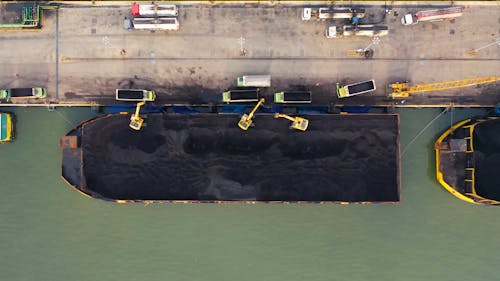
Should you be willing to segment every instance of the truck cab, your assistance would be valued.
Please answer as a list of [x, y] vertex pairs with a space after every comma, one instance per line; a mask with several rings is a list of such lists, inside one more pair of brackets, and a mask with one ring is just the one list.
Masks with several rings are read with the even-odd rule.
[[329, 26], [325, 31], [325, 37], [330, 39], [331, 38], [338, 38], [342, 36], [342, 30], [336, 30], [338, 29], [337, 26]]
[[406, 26], [409, 25], [415, 24], [417, 23], [417, 19], [415, 15], [411, 14], [405, 14], [401, 19], [401, 23]]
[[312, 8], [304, 8], [302, 13], [302, 17], [301, 17], [303, 21], [307, 21], [311, 19], [312, 15]]

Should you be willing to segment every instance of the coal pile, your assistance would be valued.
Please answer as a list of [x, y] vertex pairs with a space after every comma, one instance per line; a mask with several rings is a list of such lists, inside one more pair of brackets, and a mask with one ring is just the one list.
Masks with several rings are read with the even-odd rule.
[[95, 197], [114, 200], [143, 200], [246, 201], [299, 201], [396, 202], [400, 200], [399, 175], [399, 131], [397, 115], [305, 115], [310, 122], [306, 132], [288, 129], [290, 121], [283, 119], [274, 119], [271, 114], [259, 114], [254, 119], [255, 126], [244, 132], [237, 127], [239, 115], [197, 114], [187, 115], [165, 114], [149, 114], [146, 120], [147, 126], [140, 131], [134, 131], [128, 127], [129, 115], [112, 115], [97, 119], [84, 125], [82, 131], [83, 178], [81, 189]]

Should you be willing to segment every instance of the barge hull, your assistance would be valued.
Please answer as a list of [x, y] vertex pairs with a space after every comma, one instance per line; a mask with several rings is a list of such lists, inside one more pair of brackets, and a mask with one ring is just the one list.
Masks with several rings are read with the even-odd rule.
[[79, 132], [81, 155], [73, 151], [74, 155], [81, 157], [81, 167], [73, 169], [64, 165], [77, 165], [78, 161], [70, 161], [67, 157], [63, 159], [63, 171], [81, 171], [81, 177], [65, 175], [65, 179], [80, 191], [93, 197], [121, 202], [134, 201], [172, 201], [195, 202], [231, 201], [296, 202], [400, 202], [399, 155], [399, 115], [362, 114], [358, 115], [306, 115], [310, 125], [306, 132], [290, 130], [287, 121], [274, 119], [272, 114], [258, 114], [254, 120], [255, 126], [246, 131], [241, 131], [237, 126], [240, 115], [204, 114], [181, 115], [169, 114], [151, 114], [146, 117], [147, 126], [137, 133], [128, 127], [129, 117], [125, 115], [109, 115], [83, 123], [74, 132]]

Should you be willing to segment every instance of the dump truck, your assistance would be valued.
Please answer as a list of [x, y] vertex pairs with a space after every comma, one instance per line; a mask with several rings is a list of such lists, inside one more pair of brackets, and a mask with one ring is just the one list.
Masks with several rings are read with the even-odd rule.
[[116, 89], [116, 100], [119, 101], [132, 101], [136, 102], [145, 101], [154, 101], [156, 97], [155, 92], [151, 90], [135, 89]]
[[353, 26], [349, 25], [347, 26], [330, 26], [326, 28], [325, 34], [326, 38], [341, 38], [345, 36], [368, 36], [372, 37], [377, 36], [379, 37], [388, 35], [388, 26], [365, 25], [361, 25]]
[[375, 90], [376, 90], [376, 88], [374, 80], [370, 80], [362, 82], [356, 83], [355, 83], [344, 86], [340, 86], [339, 82], [336, 84], [337, 94], [338, 98], [344, 98], [358, 95], [371, 92]]
[[4, 89], [0, 89], [0, 100], [4, 100], [8, 101], [12, 98], [44, 98], [47, 96], [47, 92], [46, 88], [42, 88], [36, 87], [38, 88], [22, 88]]
[[449, 8], [437, 9], [420, 11], [414, 14], [407, 14], [402, 17], [401, 22], [404, 25], [408, 25], [417, 24], [418, 22], [433, 21], [439, 21], [451, 19], [459, 17], [463, 15], [464, 7], [451, 7]]
[[256, 102], [259, 100], [258, 89], [256, 88], [252, 88], [254, 89], [248, 88], [250, 89], [241, 89], [229, 90], [222, 93], [222, 101], [226, 103], [243, 102]]
[[277, 103], [310, 103], [312, 102], [311, 97], [311, 92], [309, 91], [285, 91], [281, 92], [278, 92], [274, 94], [274, 102]]
[[270, 87], [271, 85], [271, 76], [269, 75], [247, 75], [245, 76], [241, 76], [237, 78], [237, 86], [240, 87]]

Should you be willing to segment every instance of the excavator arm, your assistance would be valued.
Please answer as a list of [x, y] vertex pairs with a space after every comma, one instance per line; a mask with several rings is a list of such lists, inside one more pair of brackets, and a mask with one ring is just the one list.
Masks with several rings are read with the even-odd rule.
[[277, 118], [284, 118], [289, 120], [293, 122], [292, 123], [290, 126], [291, 129], [296, 129], [302, 131], [306, 131], [308, 126], [309, 121], [307, 119], [300, 117], [292, 117], [288, 115], [285, 114], [275, 113], [274, 117]]
[[145, 104], [145, 100], [141, 102], [137, 103], [135, 113], [131, 116], [129, 126], [131, 128], [138, 131], [141, 130], [142, 126], [144, 122], [144, 119], [140, 117], [140, 108]]
[[265, 101], [264, 97], [263, 99], [262, 97], [259, 101], [248, 115], [246, 114], [243, 115], [238, 123], [238, 126], [243, 130], [248, 130], [248, 128], [252, 125], [253, 121], [252, 119], [254, 115], [257, 110]]

